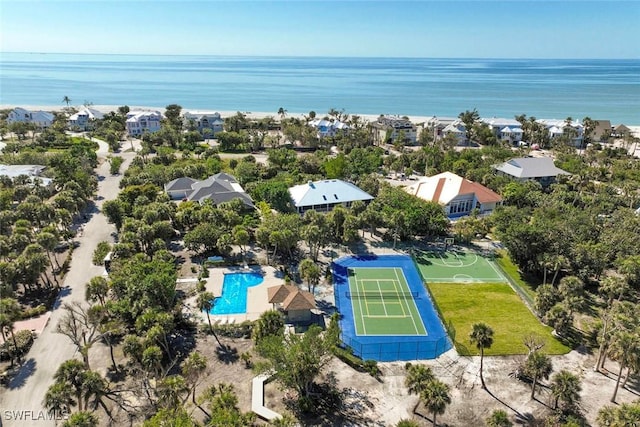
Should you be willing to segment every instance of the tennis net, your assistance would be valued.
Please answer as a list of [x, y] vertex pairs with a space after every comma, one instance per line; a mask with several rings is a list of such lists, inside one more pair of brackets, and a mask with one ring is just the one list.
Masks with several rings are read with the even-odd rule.
[[408, 299], [410, 298], [415, 299], [419, 299], [419, 292], [395, 291], [372, 291], [352, 292], [348, 291], [344, 293], [346, 297], [352, 299]]

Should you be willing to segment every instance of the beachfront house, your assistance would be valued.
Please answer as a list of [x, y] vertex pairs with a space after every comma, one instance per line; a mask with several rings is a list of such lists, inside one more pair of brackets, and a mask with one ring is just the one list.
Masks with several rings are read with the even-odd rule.
[[184, 129], [195, 128], [204, 138], [212, 137], [217, 133], [223, 131], [224, 120], [223, 120], [218, 112], [206, 111], [187, 111], [183, 113]]
[[126, 128], [128, 136], [140, 137], [145, 134], [159, 131], [161, 128], [162, 113], [158, 111], [130, 111], [126, 116]]
[[400, 137], [405, 144], [415, 144], [417, 140], [417, 127], [407, 118], [396, 116], [380, 115], [375, 122], [370, 125], [374, 131], [374, 140], [378, 143], [391, 143], [395, 141]]
[[25, 177], [27, 182], [32, 183], [30, 184], [38, 183], [46, 187], [53, 185], [53, 179], [40, 176], [47, 166], [37, 165], [8, 165], [0, 164], [0, 176], [4, 176], [7, 177], [13, 181], [20, 177]]
[[309, 323], [312, 319], [312, 310], [316, 309], [316, 304], [315, 299], [312, 293], [300, 289], [296, 286], [288, 285], [279, 285], [267, 288], [268, 300], [275, 310], [281, 311], [284, 315], [286, 323]]
[[460, 120], [456, 120], [446, 126], [442, 131], [443, 136], [449, 135], [453, 135], [457, 141], [459, 146], [467, 142], [466, 133], [466, 127]]
[[611, 124], [610, 120], [594, 120], [595, 126], [593, 130], [590, 135], [592, 142], [607, 142], [613, 133], [613, 127]]
[[418, 182], [404, 188], [405, 191], [412, 195], [427, 201], [435, 202], [443, 206], [446, 214], [450, 219], [468, 215], [474, 210], [483, 215], [491, 213], [497, 206], [501, 205], [503, 200], [501, 196], [480, 184], [466, 179], [450, 172], [444, 172], [433, 176], [421, 178]]
[[549, 134], [550, 139], [553, 140], [569, 134], [572, 133], [571, 144], [576, 147], [581, 147], [584, 139], [584, 126], [578, 121], [573, 121], [569, 124], [567, 120], [553, 119], [538, 119], [537, 122], [545, 126]]
[[548, 157], [526, 157], [522, 158], [514, 158], [494, 167], [498, 174], [509, 177], [518, 181], [523, 182], [529, 180], [539, 182], [541, 186], [546, 187], [553, 183], [559, 175], [570, 175], [569, 173], [555, 166], [552, 158]]
[[70, 116], [67, 120], [67, 124], [69, 128], [73, 130], [86, 131], [92, 129], [92, 120], [102, 119], [104, 115], [100, 111], [87, 107], [83, 107], [76, 113]]
[[483, 118], [479, 121], [486, 124], [491, 129], [497, 140], [513, 145], [515, 145], [522, 141], [523, 135], [523, 130], [521, 126], [521, 123], [514, 119], [498, 118]]
[[234, 199], [238, 199], [249, 209], [253, 209], [254, 205], [251, 198], [233, 176], [225, 173], [219, 173], [209, 177], [205, 180], [200, 181], [187, 177], [183, 177], [175, 179], [164, 185], [164, 190], [172, 200], [183, 200], [196, 201], [202, 204], [206, 200], [211, 200], [216, 206]]
[[329, 212], [336, 206], [341, 205], [347, 207], [351, 207], [352, 203], [358, 200], [367, 203], [375, 198], [353, 184], [337, 179], [314, 181], [310, 181], [306, 184], [299, 185], [289, 188], [289, 194], [298, 213], [302, 214], [308, 210], [315, 210], [319, 212]]
[[451, 117], [433, 116], [425, 121], [422, 132], [431, 131], [435, 139], [442, 138], [444, 135], [444, 129], [455, 122], [459, 121], [459, 118]]
[[17, 107], [9, 112], [6, 120], [8, 124], [18, 122], [34, 124], [37, 129], [46, 129], [52, 125], [54, 118], [54, 114], [50, 112], [40, 110], [34, 111], [29, 110], [19, 107]]
[[315, 129], [316, 129], [318, 138], [322, 138], [333, 137], [339, 132], [346, 132], [350, 129], [349, 125], [340, 121], [336, 120], [318, 119], [314, 119], [307, 124]]

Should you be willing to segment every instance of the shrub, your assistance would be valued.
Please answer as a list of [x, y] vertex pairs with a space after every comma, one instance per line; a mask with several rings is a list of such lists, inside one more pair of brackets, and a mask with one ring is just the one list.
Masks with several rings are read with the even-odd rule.
[[[34, 341], [34, 335], [31, 331], [27, 330], [22, 330], [15, 333], [15, 338], [18, 349], [18, 354], [21, 356], [27, 353], [32, 345]], [[10, 355], [14, 353], [15, 346], [14, 345], [13, 339], [9, 336], [6, 342], [0, 345], [0, 360], [5, 360], [9, 359]]]
[[98, 266], [102, 266], [104, 262], [104, 259], [111, 250], [111, 246], [107, 241], [99, 242], [95, 250], [94, 249], [93, 257], [92, 261], [94, 265]]
[[34, 317], [39, 316], [43, 314], [47, 311], [47, 307], [43, 304], [41, 304], [37, 306], [36, 307], [23, 310], [21, 314], [21, 318], [24, 319], [28, 319]]

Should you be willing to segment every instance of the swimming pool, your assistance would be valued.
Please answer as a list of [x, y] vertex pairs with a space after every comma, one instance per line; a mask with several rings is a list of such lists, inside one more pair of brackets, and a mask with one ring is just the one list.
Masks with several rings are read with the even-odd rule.
[[248, 288], [262, 283], [264, 279], [261, 274], [255, 273], [232, 273], [230, 274], [225, 274], [222, 289], [222, 295], [215, 299], [213, 307], [209, 314], [216, 314], [221, 315], [246, 313], [247, 307], [247, 290]]

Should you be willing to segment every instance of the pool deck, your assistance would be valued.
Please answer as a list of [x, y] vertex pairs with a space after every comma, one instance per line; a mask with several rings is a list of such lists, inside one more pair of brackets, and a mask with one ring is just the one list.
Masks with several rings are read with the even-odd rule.
[[[209, 268], [209, 276], [206, 283], [206, 290], [213, 293], [217, 297], [221, 296], [223, 283], [225, 274], [238, 273], [258, 273], [262, 275], [264, 279], [262, 283], [248, 288], [247, 299], [247, 313], [223, 315], [217, 314], [211, 316], [212, 323], [241, 323], [246, 320], [256, 321], [262, 313], [273, 308], [268, 302], [267, 288], [285, 283], [281, 273], [271, 266], [263, 266], [255, 265], [247, 268], [237, 267], [217, 267]], [[206, 322], [206, 315], [199, 312], [196, 308], [195, 313], [200, 316], [202, 320]]]

